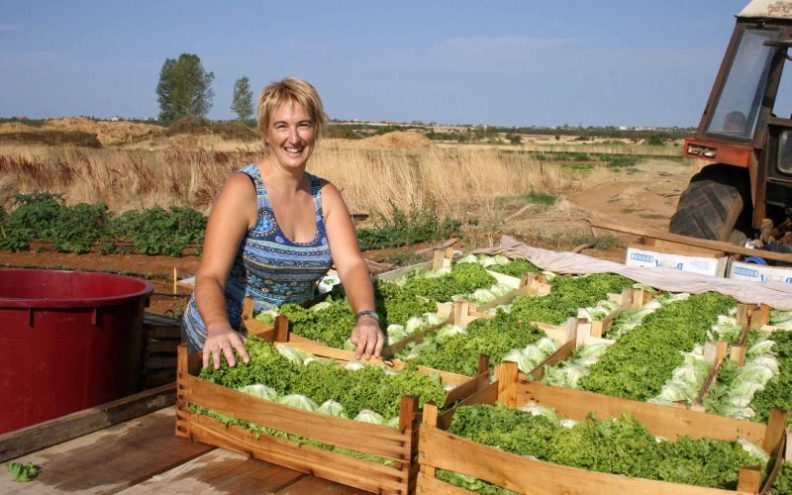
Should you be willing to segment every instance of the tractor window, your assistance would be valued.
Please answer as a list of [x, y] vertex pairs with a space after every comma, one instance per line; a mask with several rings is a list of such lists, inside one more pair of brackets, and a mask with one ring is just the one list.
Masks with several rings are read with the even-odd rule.
[[740, 139], [752, 139], [767, 81], [770, 62], [775, 48], [763, 45], [765, 41], [778, 38], [780, 33], [774, 30], [746, 29], [742, 35], [708, 126], [708, 132]]
[[778, 142], [779, 144], [779, 148], [777, 154], [777, 167], [778, 171], [784, 174], [792, 175], [792, 130], [786, 130], [780, 133]]

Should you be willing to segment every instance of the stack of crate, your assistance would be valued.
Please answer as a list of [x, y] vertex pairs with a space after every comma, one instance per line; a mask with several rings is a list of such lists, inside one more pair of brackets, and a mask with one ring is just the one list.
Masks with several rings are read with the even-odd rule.
[[177, 348], [181, 340], [181, 322], [176, 319], [161, 315], [149, 313], [145, 313], [143, 325], [144, 352], [143, 359], [143, 375], [141, 381], [141, 388], [149, 388], [176, 381]]

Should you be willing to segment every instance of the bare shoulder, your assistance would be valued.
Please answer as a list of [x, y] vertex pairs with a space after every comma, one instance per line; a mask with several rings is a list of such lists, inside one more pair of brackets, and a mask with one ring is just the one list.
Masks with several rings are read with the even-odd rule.
[[246, 195], [250, 197], [255, 197], [256, 193], [255, 184], [250, 176], [242, 172], [236, 172], [231, 174], [224, 184], [222, 193], [229, 191], [235, 194], [242, 195]]
[[248, 224], [254, 223], [257, 213], [256, 189], [254, 184], [250, 177], [246, 174], [237, 172], [230, 175], [223, 186], [212, 208], [212, 213], [217, 213], [217, 215], [224, 215], [238, 216], [241, 212]]
[[237, 172], [230, 175], [224, 184], [218, 196], [215, 201], [215, 207], [221, 204], [230, 204], [239, 207], [252, 202], [255, 206], [256, 196], [256, 191], [254, 183], [249, 176], [241, 172]]

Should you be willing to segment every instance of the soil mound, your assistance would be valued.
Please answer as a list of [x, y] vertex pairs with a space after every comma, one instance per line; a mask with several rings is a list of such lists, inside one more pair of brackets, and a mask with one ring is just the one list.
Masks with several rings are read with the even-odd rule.
[[419, 149], [429, 147], [432, 143], [427, 137], [420, 133], [415, 131], [395, 131], [389, 133], [358, 140], [344, 139], [335, 139], [331, 138], [323, 140], [322, 146], [335, 148], [356, 149]]
[[79, 131], [96, 134], [98, 140], [104, 145], [128, 142], [137, 140], [143, 138], [158, 136], [164, 132], [164, 128], [158, 125], [141, 123], [104, 121], [97, 121], [81, 117], [79, 118], [66, 118], [55, 120], [50, 120], [41, 128], [72, 131]]

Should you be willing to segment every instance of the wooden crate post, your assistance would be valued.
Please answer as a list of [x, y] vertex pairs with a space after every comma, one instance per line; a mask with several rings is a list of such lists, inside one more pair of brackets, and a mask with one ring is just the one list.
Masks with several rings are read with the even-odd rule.
[[187, 393], [184, 375], [188, 373], [188, 361], [187, 348], [186, 344], [180, 344], [177, 349], [177, 375], [176, 398], [176, 417], [175, 436], [183, 438], [192, 439], [192, 435], [190, 429], [186, 416], [189, 414], [186, 401]]
[[784, 437], [787, 420], [787, 412], [774, 406], [769, 412], [768, 421], [764, 439], [762, 445], [765, 451], [772, 453], [776, 451], [780, 445]]
[[[604, 321], [600, 320], [595, 320], [590, 323], [591, 327], [590, 335], [591, 337], [602, 338], [604, 331]], [[578, 325], [580, 325], [580, 320], [578, 320]]]
[[730, 360], [734, 362], [741, 367], [745, 365], [746, 355], [746, 345], [736, 345], [731, 348], [730, 353]]
[[517, 389], [519, 378], [519, 372], [517, 363], [506, 361], [500, 364], [495, 370], [495, 375], [498, 382], [498, 400], [504, 404], [511, 407], [516, 407], [517, 399]]
[[741, 467], [739, 470], [737, 492], [759, 493], [761, 486], [761, 470], [757, 467]]
[[480, 354], [478, 364], [477, 370], [477, 374], [488, 373], [489, 371], [490, 361], [489, 356], [484, 354]]
[[[423, 408], [422, 425], [429, 428], [437, 428], [438, 412], [437, 406], [433, 402], [429, 401], [425, 403]], [[435, 468], [422, 461], [420, 467], [421, 474], [431, 479], [435, 479]]]
[[704, 347], [704, 360], [710, 363], [713, 367], [717, 367], [726, 356], [728, 349], [728, 343], [724, 341], [718, 341], [716, 342], [707, 342]]
[[463, 326], [466, 325], [475, 318], [471, 316], [476, 310], [476, 305], [474, 302], [466, 301], [454, 301], [452, 304], [451, 320], [454, 324]]
[[752, 312], [750, 316], [750, 329], [757, 329], [769, 323], [769, 317], [770, 307], [766, 304], [760, 304], [758, 309]]
[[453, 256], [453, 249], [449, 247], [444, 250], [440, 249], [435, 250], [433, 254], [432, 270], [437, 270], [443, 268], [450, 267]]
[[288, 342], [289, 338], [289, 325], [287, 317], [283, 315], [278, 315], [275, 320], [275, 342]]
[[643, 306], [647, 303], [653, 299], [653, 295], [649, 292], [642, 289], [632, 288], [628, 289], [630, 296], [630, 309], [637, 309]]
[[[404, 396], [401, 401], [399, 427], [402, 432], [410, 432], [414, 430], [416, 416], [419, 404], [417, 396]], [[409, 468], [409, 463], [415, 456], [417, 449], [417, 444], [415, 441], [414, 435], [410, 434], [408, 438], [410, 458], [407, 465], [400, 462], [395, 464], [399, 470]], [[415, 481], [413, 476], [410, 476], [409, 484], [412, 486]]]
[[412, 429], [418, 408], [418, 398], [415, 396], [404, 396], [401, 401], [400, 418], [400, 424], [399, 428], [402, 430]]
[[742, 329], [747, 328], [750, 322], [750, 318], [751, 314], [755, 311], [756, 307], [754, 304], [741, 303], [737, 305], [736, 322]]

